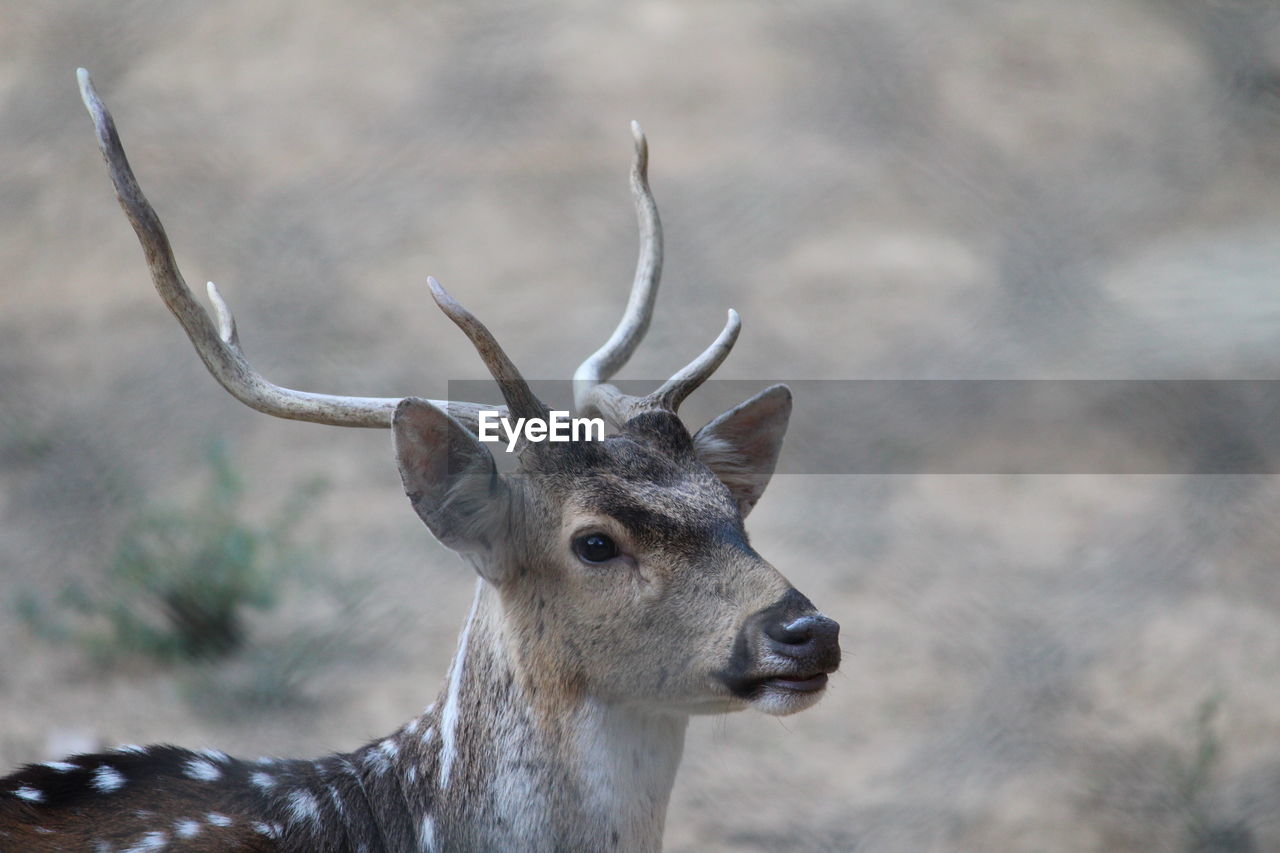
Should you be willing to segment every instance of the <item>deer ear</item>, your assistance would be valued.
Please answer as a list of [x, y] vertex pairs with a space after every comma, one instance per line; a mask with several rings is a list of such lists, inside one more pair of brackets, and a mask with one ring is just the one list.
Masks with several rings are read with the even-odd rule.
[[416, 511], [434, 535], [446, 546], [468, 558], [482, 576], [495, 583], [501, 579], [504, 558], [500, 533], [507, 528], [507, 516], [510, 511], [510, 496], [506, 484], [498, 474], [492, 456], [467, 429], [437, 406], [418, 398], [405, 398], [397, 405], [392, 424], [396, 458], [405, 491]]
[[698, 431], [693, 440], [696, 454], [729, 489], [744, 519], [762, 495], [774, 471], [791, 411], [791, 393], [788, 387], [780, 384], [770, 387], [713, 420]]

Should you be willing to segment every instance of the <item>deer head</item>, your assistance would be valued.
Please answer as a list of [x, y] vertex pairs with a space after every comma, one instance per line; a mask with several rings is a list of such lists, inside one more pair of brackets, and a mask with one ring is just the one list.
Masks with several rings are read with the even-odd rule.
[[216, 333], [179, 273], [161, 223], [136, 183], [111, 119], [83, 72], [81, 87], [119, 198], [144, 247], [156, 287], [215, 377], [239, 400], [275, 416], [350, 426], [391, 426], [403, 485], [417, 513], [441, 542], [459, 553], [497, 590], [528, 672], [553, 678], [570, 693], [675, 710], [719, 711], [752, 705], [769, 713], [789, 713], [813, 704], [839, 660], [836, 624], [822, 615], [750, 546], [743, 522], [774, 472], [791, 409], [790, 391], [782, 384], [768, 388], [690, 435], [676, 414], [682, 401], [717, 370], [737, 339], [741, 323], [731, 309], [725, 328], [708, 349], [647, 397], [625, 395], [606, 382], [627, 362], [647, 331], [657, 293], [663, 257], [660, 219], [648, 183], [648, 145], [638, 124], [631, 125], [636, 146], [630, 181], [640, 229], [640, 252], [628, 306], [610, 339], [574, 372], [575, 402], [580, 415], [602, 414], [617, 431], [603, 441], [526, 444], [513, 474], [499, 474], [489, 449], [475, 438], [476, 414], [489, 408], [514, 417], [547, 418], [548, 412], [487, 328], [431, 278], [429, 284], [436, 303], [468, 337], [502, 391], [506, 407], [451, 401], [334, 397], [282, 389], [264, 380], [242, 354], [231, 313], [211, 282], [208, 290], [221, 326]]

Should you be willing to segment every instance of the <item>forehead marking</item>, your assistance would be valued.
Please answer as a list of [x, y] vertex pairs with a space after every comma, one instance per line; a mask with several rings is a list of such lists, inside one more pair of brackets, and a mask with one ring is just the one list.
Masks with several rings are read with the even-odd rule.
[[735, 506], [714, 482], [703, 483], [693, 479], [664, 484], [638, 482], [612, 477], [599, 476], [588, 479], [581, 483], [574, 502], [581, 511], [602, 513], [615, 519], [635, 535], [650, 533], [669, 535], [692, 531], [706, 532], [715, 528], [740, 526], [740, 519]]

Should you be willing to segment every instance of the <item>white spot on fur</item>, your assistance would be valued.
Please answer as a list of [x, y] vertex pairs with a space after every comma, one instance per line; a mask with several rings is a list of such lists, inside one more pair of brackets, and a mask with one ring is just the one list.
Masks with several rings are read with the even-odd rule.
[[55, 834], [55, 830], [40, 826], [35, 827], [35, 832], [39, 834], [50, 835]]
[[404, 726], [404, 732], [411, 735], [416, 733], [420, 724], [420, 718], [415, 718]]
[[94, 842], [94, 853], [113, 853], [114, 848], [110, 843], [104, 840], [98, 840]]
[[327, 791], [336, 811], [340, 817], [345, 817], [346, 812], [345, 807], [337, 790], [333, 785], [327, 785]]
[[384, 774], [390, 769], [391, 764], [387, 757], [380, 751], [376, 749], [368, 749], [363, 754], [362, 759], [362, 763], [367, 767], [379, 774]]
[[190, 778], [200, 781], [212, 782], [221, 778], [222, 774], [220, 769], [208, 761], [201, 759], [193, 759], [186, 762], [183, 773]]
[[257, 822], [253, 824], [252, 828], [259, 834], [272, 839], [276, 839], [280, 837], [282, 833], [282, 829], [278, 824], [272, 823]]
[[456, 757], [455, 738], [457, 724], [459, 697], [470, 631], [477, 611], [483, 581], [478, 579], [475, 597], [468, 617], [459, 640], [458, 649], [451, 667], [447, 695], [441, 718], [441, 726], [442, 742], [440, 788], [447, 788], [453, 763]]
[[50, 762], [45, 762], [42, 766], [52, 769], [58, 772], [68, 772], [74, 770], [79, 769], [77, 765], [72, 763], [60, 761], [52, 761]]
[[211, 749], [198, 750], [200, 754], [218, 763], [227, 763], [231, 761], [230, 756], [221, 750]]
[[91, 783], [93, 787], [102, 793], [109, 793], [119, 789], [125, 784], [125, 777], [116, 769], [106, 765], [101, 765], [93, 773]]
[[205, 815], [205, 819], [210, 825], [221, 827], [229, 827], [232, 823], [232, 819], [224, 814], [210, 812]]
[[28, 786], [21, 786], [13, 792], [15, 796], [30, 802], [43, 802], [44, 796], [42, 792]]
[[410, 785], [416, 785], [418, 769], [416, 764], [411, 764], [408, 768], [406, 775], [408, 781]]
[[115, 747], [110, 751], [120, 753], [127, 753], [143, 755], [147, 754], [148, 751], [146, 747], [133, 744], [123, 744]]
[[250, 775], [250, 782], [255, 786], [261, 789], [265, 790], [274, 786], [276, 781], [274, 777], [264, 772], [256, 771]]
[[277, 758], [268, 756], [262, 756], [255, 760], [258, 765], [268, 766], [276, 764], [280, 761]]
[[150, 853], [161, 850], [168, 844], [168, 837], [166, 833], [162, 832], [149, 832], [135, 845], [121, 852], [124, 853]]
[[429, 726], [423, 734], [421, 740], [424, 745], [429, 744], [434, 739], [435, 733], [434, 727]]
[[143, 809], [135, 810], [135, 817], [139, 819], [148, 819], [154, 816], [154, 812], [147, 810]]
[[304, 790], [297, 790], [290, 794], [288, 806], [290, 814], [295, 821], [301, 821], [305, 820], [314, 821], [319, 818], [319, 805], [313, 794]]
[[388, 737], [379, 743], [378, 748], [389, 760], [394, 761], [398, 756], [399, 752], [399, 748], [395, 741]]
[[198, 821], [183, 818], [176, 821], [174, 825], [175, 831], [178, 836], [182, 838], [192, 838], [198, 835], [202, 829], [201, 825]]
[[419, 842], [420, 848], [423, 853], [429, 853], [435, 849], [434, 828], [434, 822], [432, 817], [428, 815], [423, 818], [420, 828], [419, 837]]

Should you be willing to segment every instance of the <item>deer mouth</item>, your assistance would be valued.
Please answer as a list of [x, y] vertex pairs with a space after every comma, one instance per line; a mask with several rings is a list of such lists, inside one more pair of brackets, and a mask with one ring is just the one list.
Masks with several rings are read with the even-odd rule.
[[766, 696], [798, 698], [815, 696], [823, 691], [828, 683], [830, 670], [820, 669], [812, 671], [803, 671], [796, 673], [777, 673], [724, 679], [731, 692], [739, 698], [750, 702], [754, 702]]
[[776, 674], [741, 680], [731, 687], [734, 693], [748, 705], [758, 711], [771, 715], [780, 716], [792, 714], [810, 707], [819, 701], [824, 694], [829, 680], [829, 672], [820, 670], [787, 674]]
[[776, 676], [762, 679], [758, 682], [758, 688], [771, 688], [799, 693], [814, 693], [824, 689], [828, 681], [828, 674], [824, 672], [819, 672], [811, 675], [800, 677], [780, 677]]

